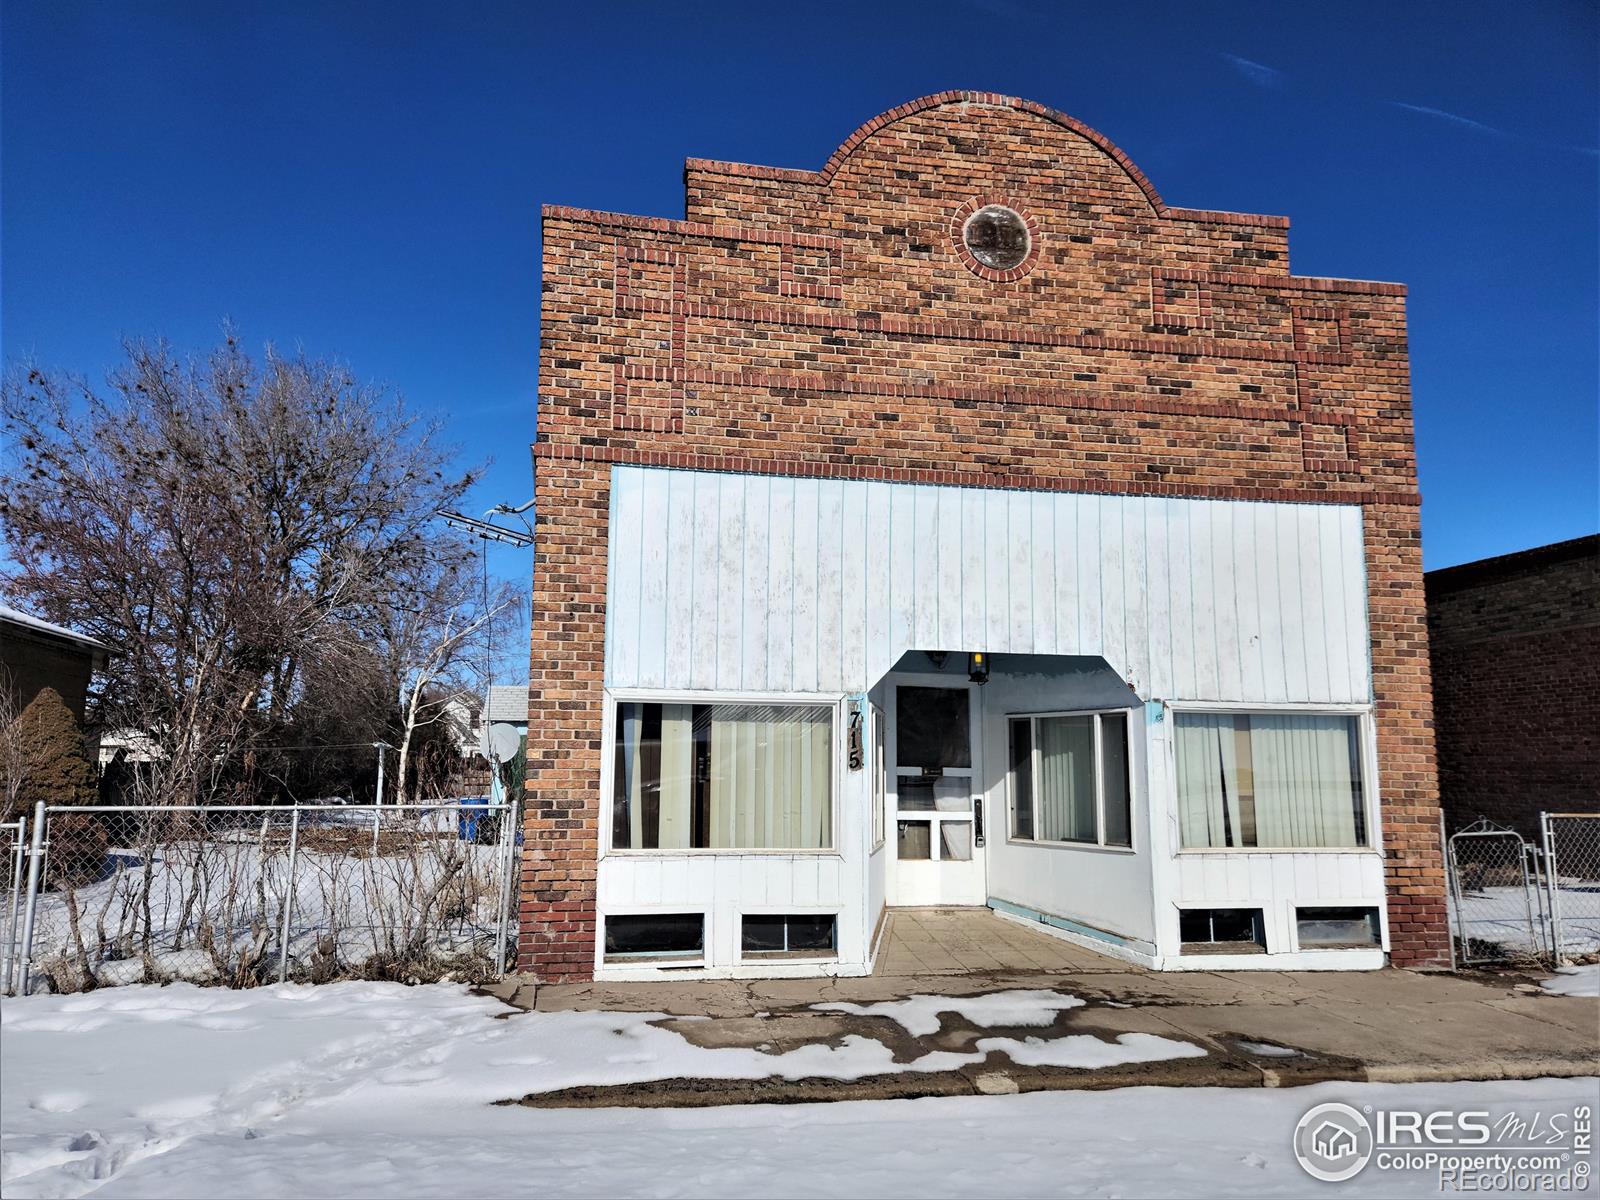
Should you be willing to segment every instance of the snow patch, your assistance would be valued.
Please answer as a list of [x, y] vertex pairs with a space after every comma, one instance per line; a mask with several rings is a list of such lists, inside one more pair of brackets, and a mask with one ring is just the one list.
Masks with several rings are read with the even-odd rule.
[[1555, 976], [1541, 982], [1541, 987], [1549, 993], [1568, 996], [1600, 997], [1600, 963], [1559, 968]]
[[1028, 1038], [1023, 1040], [1000, 1038], [979, 1039], [975, 1048], [983, 1053], [1002, 1052], [1019, 1065], [1098, 1069], [1117, 1065], [1206, 1056], [1207, 1051], [1194, 1044], [1145, 1033], [1124, 1033], [1113, 1042], [1090, 1035], [1075, 1035], [1053, 1039]]
[[919, 994], [906, 999], [865, 1004], [834, 1002], [812, 1005], [815, 1010], [840, 1012], [863, 1016], [882, 1016], [897, 1021], [911, 1036], [929, 1036], [941, 1029], [940, 1014], [953, 1013], [980, 1027], [1029, 1027], [1050, 1025], [1058, 1012], [1086, 1005], [1085, 1001], [1075, 996], [1051, 990], [1017, 990], [959, 997]]
[[1270, 1043], [1242, 1040], [1237, 1041], [1238, 1046], [1246, 1052], [1261, 1057], [1300, 1057], [1300, 1051]]

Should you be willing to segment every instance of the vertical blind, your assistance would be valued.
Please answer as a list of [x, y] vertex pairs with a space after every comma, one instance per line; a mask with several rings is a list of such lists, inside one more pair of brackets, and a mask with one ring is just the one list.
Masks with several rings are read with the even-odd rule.
[[1178, 804], [1181, 841], [1185, 848], [1265, 847], [1272, 848], [1361, 847], [1367, 845], [1357, 717], [1333, 714], [1223, 714], [1179, 712], [1175, 716]]
[[1041, 717], [1035, 723], [1039, 745], [1039, 778], [1037, 782], [1037, 837], [1043, 841], [1097, 841], [1094, 718], [1090, 716]]
[[613, 799], [612, 846], [619, 849], [826, 849], [832, 846], [832, 708], [818, 705], [756, 705], [623, 702], [617, 706]]
[[1013, 807], [1012, 836], [1016, 839], [1132, 847], [1132, 833], [1127, 716], [1121, 711], [1090, 714], [1050, 714], [1011, 717], [1009, 725]]

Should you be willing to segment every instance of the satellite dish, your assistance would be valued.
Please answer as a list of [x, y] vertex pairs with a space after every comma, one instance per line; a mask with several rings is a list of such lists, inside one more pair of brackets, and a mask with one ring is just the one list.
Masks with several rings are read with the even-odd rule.
[[506, 723], [492, 723], [486, 728], [480, 743], [480, 748], [484, 756], [495, 762], [504, 764], [512, 760], [520, 747], [521, 735], [517, 727]]

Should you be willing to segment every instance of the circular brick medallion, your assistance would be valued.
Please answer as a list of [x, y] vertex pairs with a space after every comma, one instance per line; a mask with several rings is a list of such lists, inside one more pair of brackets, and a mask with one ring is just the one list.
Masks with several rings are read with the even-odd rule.
[[1036, 264], [1039, 253], [1039, 234], [1037, 222], [1012, 200], [1003, 198], [976, 198], [965, 202], [952, 218], [951, 234], [955, 249], [968, 269], [981, 278], [993, 282], [1008, 282], [1025, 276]]

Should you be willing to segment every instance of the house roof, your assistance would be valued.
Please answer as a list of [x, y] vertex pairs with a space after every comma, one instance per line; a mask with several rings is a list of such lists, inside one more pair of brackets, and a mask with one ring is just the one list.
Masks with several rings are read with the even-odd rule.
[[0, 604], [0, 623], [16, 625], [24, 628], [35, 634], [58, 638], [91, 649], [103, 652], [106, 648], [103, 643], [62, 626], [49, 622], [25, 612]]
[[527, 685], [496, 685], [489, 688], [487, 707], [487, 720], [492, 723], [506, 723], [524, 725], [528, 722], [529, 698]]

